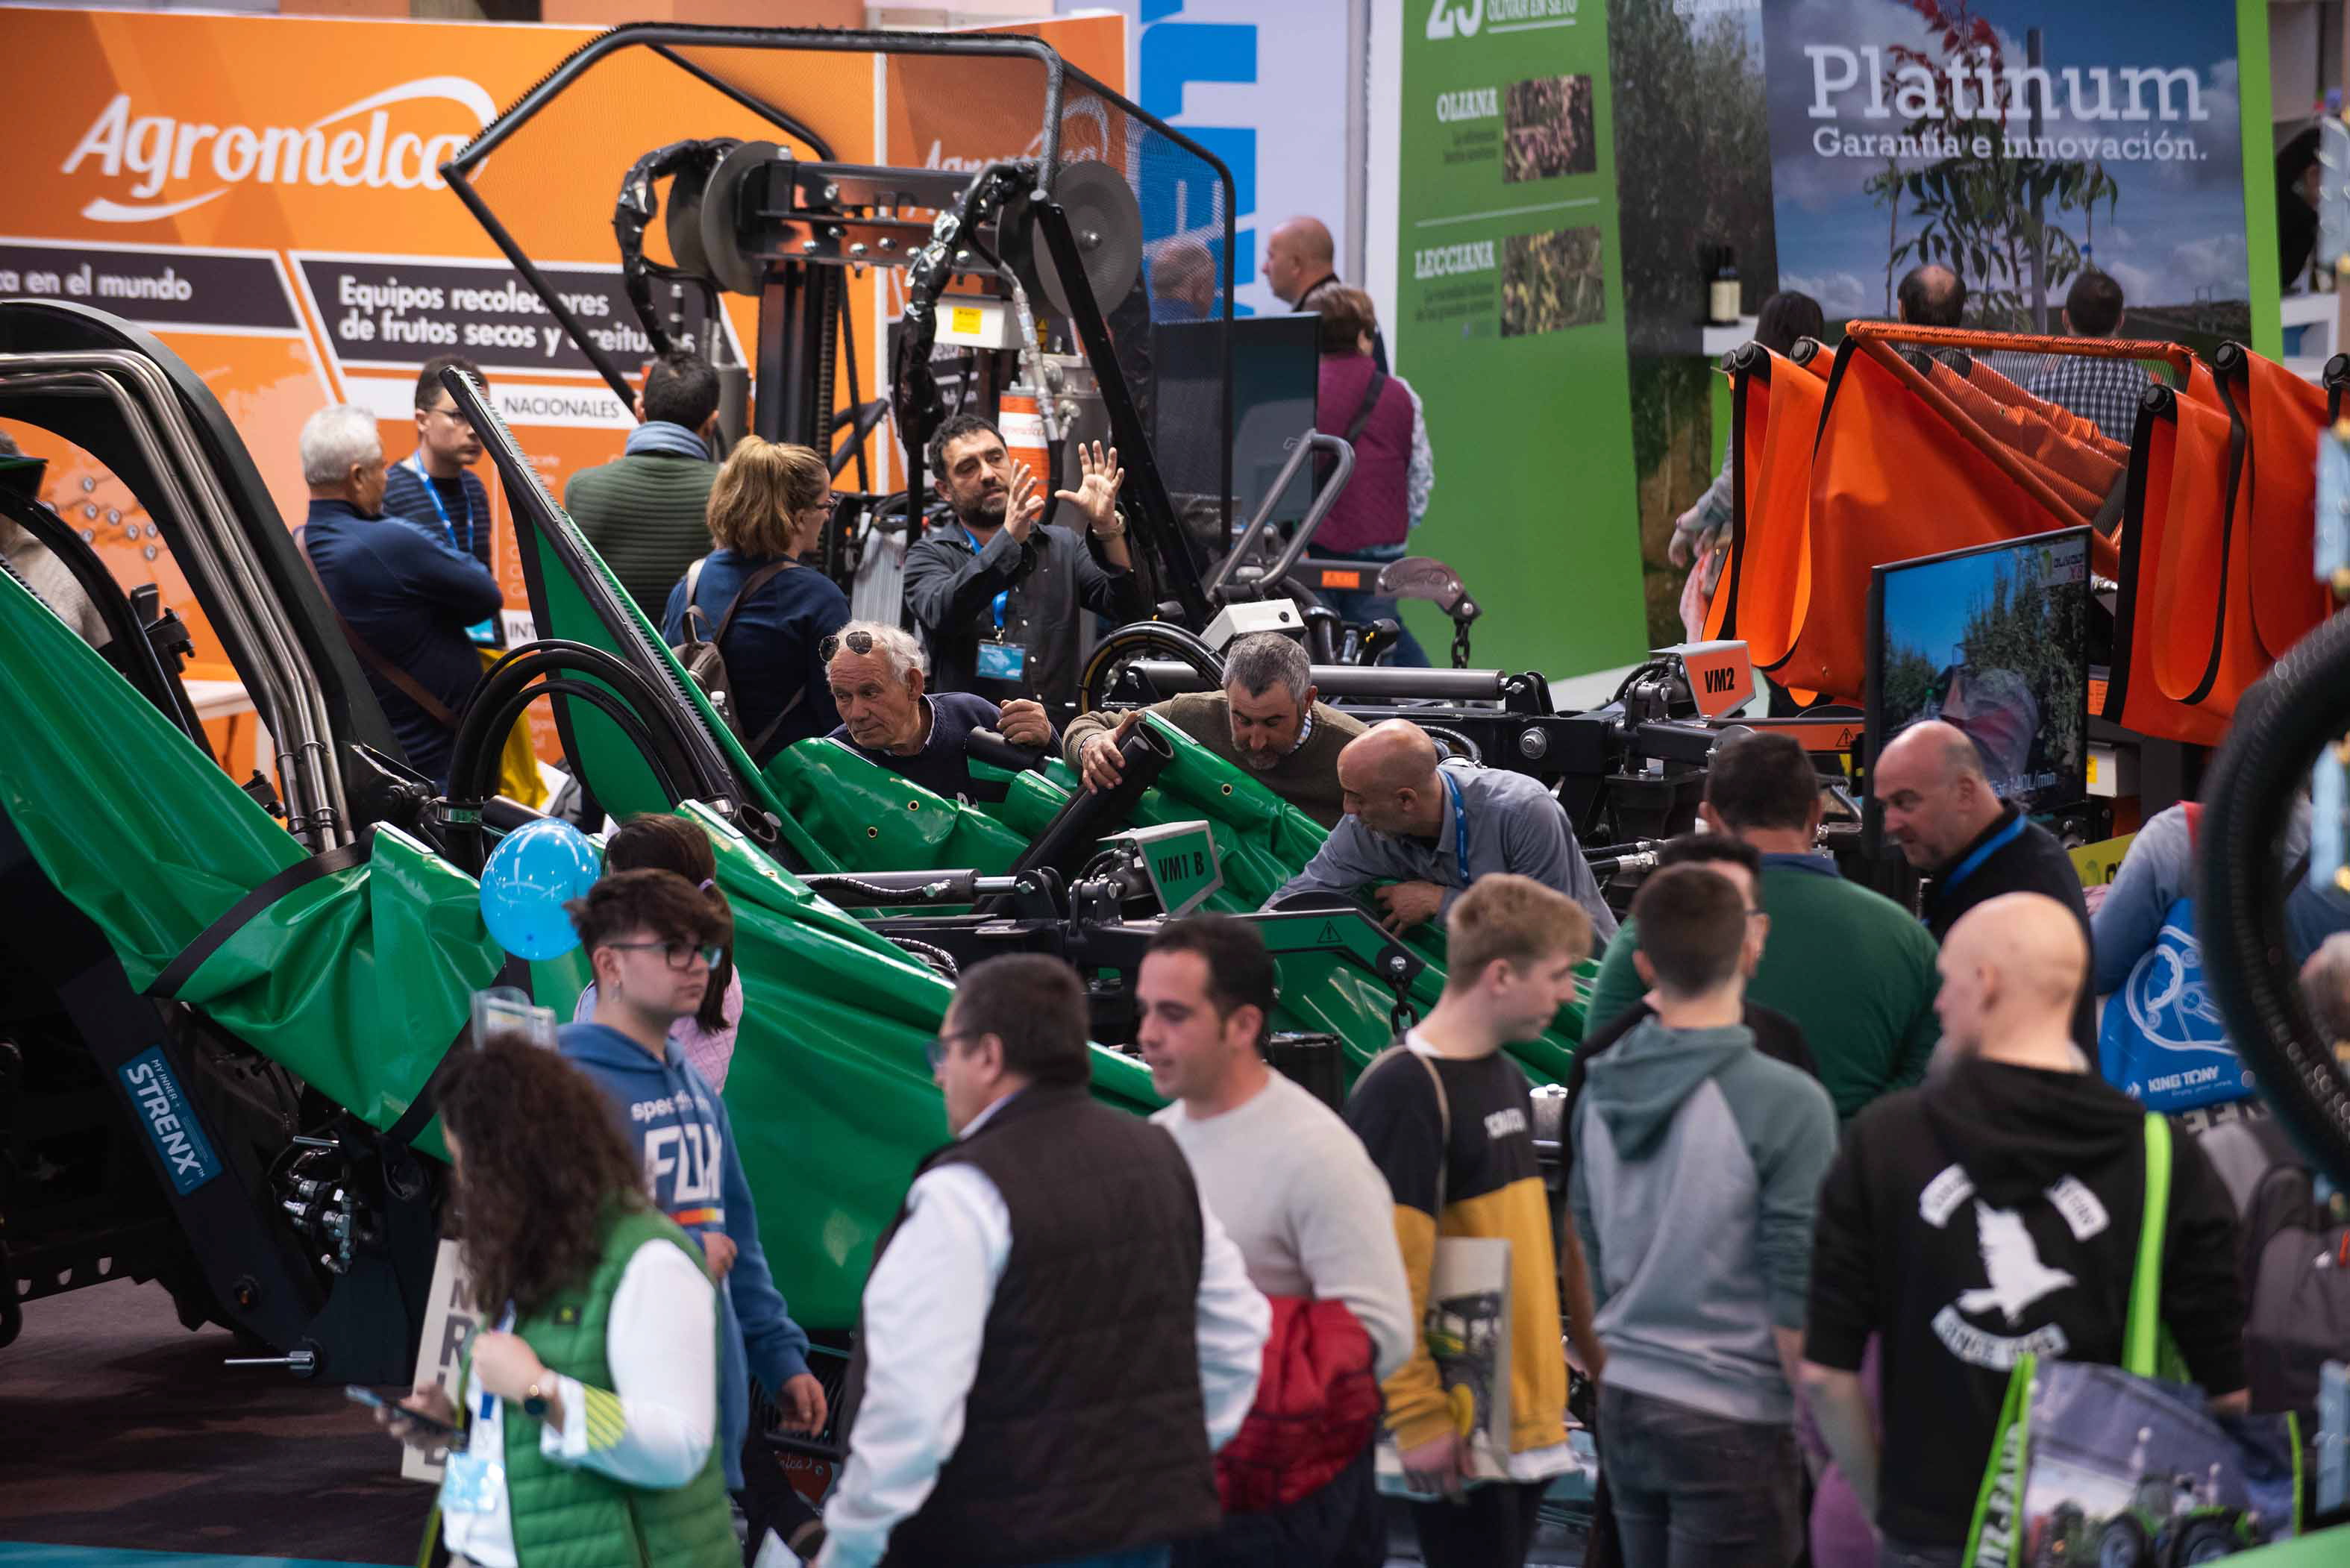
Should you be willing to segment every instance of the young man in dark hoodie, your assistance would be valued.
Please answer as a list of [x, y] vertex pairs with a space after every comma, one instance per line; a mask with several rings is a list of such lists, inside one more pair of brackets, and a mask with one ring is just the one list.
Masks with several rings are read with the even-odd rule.
[[[826, 1394], [806, 1363], [807, 1335], [789, 1316], [764, 1260], [754, 1205], [723, 1102], [668, 1037], [671, 1025], [701, 1007], [714, 955], [730, 933], [730, 919], [705, 893], [671, 871], [643, 868], [609, 874], [567, 908], [593, 968], [598, 995], [593, 1022], [569, 1024], [558, 1031], [559, 1049], [602, 1088], [643, 1165], [653, 1204], [699, 1241], [720, 1296], [723, 1322], [719, 1439], [730, 1491], [744, 1493], [743, 1452], [749, 1424], [748, 1376], [754, 1373], [783, 1413], [783, 1426], [806, 1434], [819, 1431], [827, 1419]], [[791, 1536], [785, 1544], [813, 1551], [814, 1515], [806, 1510], [774, 1521]], [[764, 1536], [764, 1521], [754, 1510], [754, 1552]]]
[[1731, 879], [1709, 866], [1681, 864], [1656, 872], [1635, 898], [1638, 973], [1656, 1011], [1592, 1064], [1570, 1134], [1577, 1151], [1568, 1197], [1598, 1303], [1594, 1324], [1606, 1349], [1599, 1432], [1626, 1568], [1784, 1568], [1802, 1548], [1802, 1466], [1794, 1437], [1794, 1397], [1814, 1196], [1836, 1147], [1835, 1106], [1814, 1077], [1760, 1054], [1742, 1013], [1749, 901]]
[[[2101, 1081], [2071, 1042], [2071, 1012], [2085, 975], [2088, 950], [2071, 909], [2046, 896], [2017, 892], [1981, 904], [1952, 926], [1939, 955], [1942, 1045], [1926, 1084], [1879, 1101], [1851, 1127], [1820, 1194], [1803, 1374], [1814, 1414], [1835, 1459], [1879, 1531], [1887, 1568], [1944, 1568], [1960, 1563], [2012, 1369], [2020, 1353], [2117, 1365], [2138, 1249], [2146, 1189], [2145, 1108]], [[2193, 1138], [2175, 1138], [2163, 1249], [2162, 1315], [2194, 1378], [2223, 1413], [2247, 1407], [2234, 1214], [2225, 1189]], [[1869, 1334], [1882, 1334], [1882, 1448], [1875, 1435], [1857, 1373]]]

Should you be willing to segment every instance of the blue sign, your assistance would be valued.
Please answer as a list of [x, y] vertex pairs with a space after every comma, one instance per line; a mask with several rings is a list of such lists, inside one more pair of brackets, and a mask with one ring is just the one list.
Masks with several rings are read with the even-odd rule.
[[175, 1190], [183, 1197], [221, 1174], [221, 1165], [192, 1114], [158, 1045], [144, 1053], [120, 1069], [120, 1075], [143, 1127], [148, 1130]]

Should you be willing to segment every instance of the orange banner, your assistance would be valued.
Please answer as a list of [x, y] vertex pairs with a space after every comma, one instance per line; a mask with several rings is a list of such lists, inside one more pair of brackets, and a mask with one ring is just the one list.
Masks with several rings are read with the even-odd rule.
[[[0, 231], [0, 293], [88, 303], [145, 326], [186, 359], [223, 401], [290, 527], [307, 510], [295, 441], [304, 419], [328, 401], [354, 401], [376, 412], [395, 462], [414, 451], [414, 381], [424, 360], [449, 352], [476, 359], [530, 461], [557, 496], [570, 472], [616, 457], [634, 418], [513, 271], [438, 171], [439, 166], [598, 30], [586, 28], [23, 9], [7, 13], [11, 54], [40, 67], [22, 74], [7, 114], [15, 194]], [[706, 82], [639, 47], [603, 60], [480, 168], [475, 183], [522, 247], [632, 378], [650, 349], [622, 290], [611, 223], [621, 176], [646, 152], [683, 138], [777, 137], [771, 123]], [[949, 167], [1023, 151], [985, 117], [972, 133], [889, 109], [896, 77], [862, 52], [798, 52], [751, 57], [737, 77], [824, 139], [841, 161], [879, 161], [877, 131], [894, 127], [888, 155]], [[126, 587], [153, 581], [197, 634], [197, 676], [231, 676], [162, 541], [110, 474], [54, 437], [18, 426], [11, 433], [51, 464], [44, 497], [83, 529]], [[1124, 19], [1111, 15], [1026, 26], [1112, 87], [1123, 87]], [[862, 396], [874, 397], [885, 308], [869, 272], [851, 281]], [[504, 494], [491, 483], [495, 556], [513, 611], [527, 604]], [[755, 303], [730, 296], [725, 327], [741, 348], [755, 339]], [[930, 60], [906, 83], [943, 86]], [[651, 254], [668, 254], [656, 222]]]

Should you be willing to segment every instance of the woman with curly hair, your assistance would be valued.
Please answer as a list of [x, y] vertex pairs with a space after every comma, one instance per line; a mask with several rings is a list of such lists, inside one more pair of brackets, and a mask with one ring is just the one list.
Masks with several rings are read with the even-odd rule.
[[[400, 1407], [463, 1430], [449, 1456], [434, 1519], [455, 1563], [491, 1568], [639, 1563], [729, 1568], [740, 1563], [717, 1450], [718, 1313], [714, 1291], [687, 1235], [647, 1203], [639, 1166], [596, 1085], [557, 1054], [507, 1033], [451, 1061], [440, 1107], [463, 1228], [461, 1250], [474, 1295], [497, 1323], [470, 1343], [455, 1398], [437, 1386], [418, 1387]], [[397, 1436], [419, 1449], [443, 1447], [443, 1439], [392, 1411], [379, 1417]]]

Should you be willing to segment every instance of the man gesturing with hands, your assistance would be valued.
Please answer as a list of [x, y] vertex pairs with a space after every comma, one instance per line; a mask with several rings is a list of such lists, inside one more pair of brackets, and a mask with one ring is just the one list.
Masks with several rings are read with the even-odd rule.
[[1022, 697], [1040, 701], [1055, 725], [1073, 714], [1080, 679], [1078, 612], [1092, 611], [1119, 621], [1144, 618], [1149, 610], [1137, 581], [1117, 500], [1124, 478], [1115, 448], [1081, 447], [1079, 487], [1055, 493], [1078, 521], [1075, 528], [1043, 521], [1046, 502], [1035, 475], [1010, 457], [999, 431], [974, 416], [958, 415], [941, 423], [926, 454], [940, 495], [950, 509], [908, 553], [903, 572], [907, 605], [929, 651], [934, 691], [971, 691], [999, 703]]

